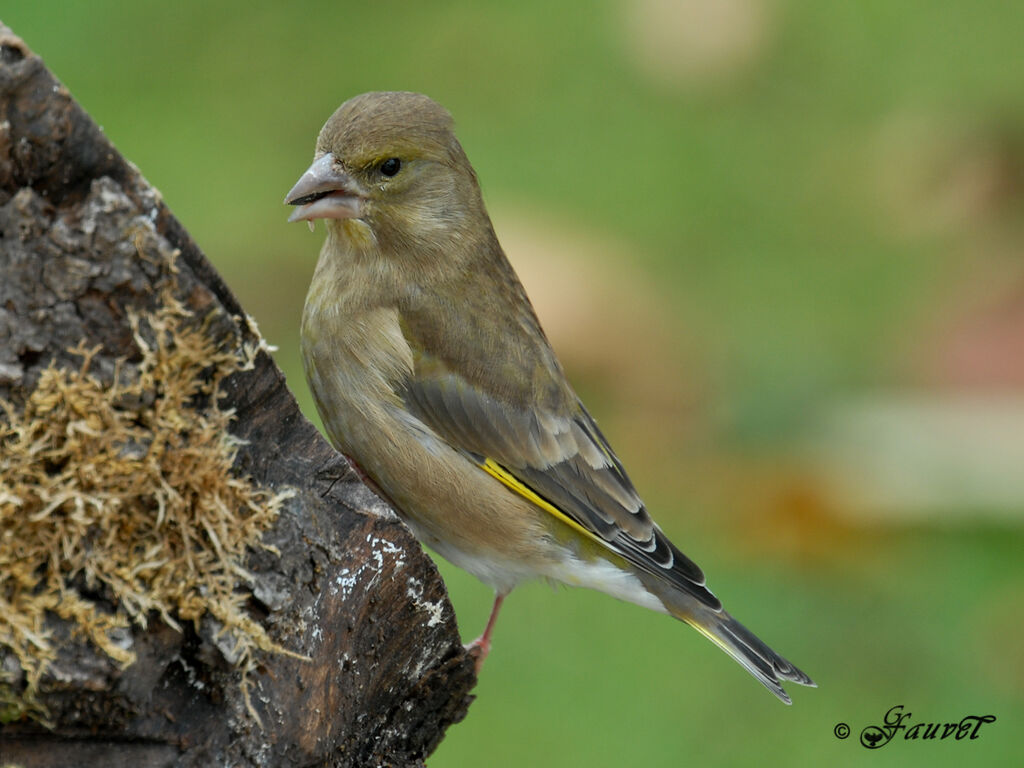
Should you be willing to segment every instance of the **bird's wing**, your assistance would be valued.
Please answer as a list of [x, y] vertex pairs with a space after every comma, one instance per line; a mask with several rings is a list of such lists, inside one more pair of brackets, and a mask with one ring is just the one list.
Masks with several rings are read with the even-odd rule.
[[505, 485], [637, 567], [684, 590], [713, 611], [722, 605], [706, 587], [703, 571], [675, 547], [652, 520], [622, 466], [592, 418], [578, 400], [562, 411], [519, 408], [480, 388], [422, 350], [416, 350], [416, 373], [407, 381], [401, 394], [408, 409], [456, 448]]

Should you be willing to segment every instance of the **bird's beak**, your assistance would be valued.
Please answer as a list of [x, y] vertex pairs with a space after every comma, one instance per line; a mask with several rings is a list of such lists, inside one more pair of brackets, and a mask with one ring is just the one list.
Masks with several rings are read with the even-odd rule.
[[286, 196], [284, 203], [298, 207], [289, 217], [288, 222], [307, 220], [311, 222], [316, 219], [342, 219], [359, 218], [362, 214], [363, 197], [358, 193], [356, 184], [348, 174], [336, 167], [333, 154], [326, 153], [315, 160]]

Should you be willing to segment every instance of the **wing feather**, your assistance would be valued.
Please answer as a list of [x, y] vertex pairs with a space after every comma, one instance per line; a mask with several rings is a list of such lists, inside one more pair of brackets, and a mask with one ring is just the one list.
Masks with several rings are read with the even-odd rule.
[[[420, 350], [416, 374], [406, 382], [402, 394], [407, 408], [448, 442], [498, 478], [502, 471], [613, 551], [646, 572], [665, 579], [690, 594], [714, 611], [720, 609], [720, 601], [706, 588], [704, 575], [699, 567], [677, 549], [654, 523], [617, 457], [589, 414], [578, 400], [563, 413], [539, 409], [528, 411], [501, 401], [446, 368], [443, 363]], [[505, 482], [515, 490], [514, 482]]]

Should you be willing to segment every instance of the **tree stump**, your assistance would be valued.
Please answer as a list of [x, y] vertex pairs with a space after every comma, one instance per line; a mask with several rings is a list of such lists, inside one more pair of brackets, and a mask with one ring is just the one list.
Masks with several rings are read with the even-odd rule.
[[[0, 413], [0, 765], [47, 766], [421, 766], [450, 725], [465, 716], [475, 678], [439, 573], [392, 511], [372, 494], [302, 415], [250, 318], [161, 199], [20, 39], [0, 24], [0, 399], [8, 404]], [[47, 557], [31, 560], [49, 540]], [[36, 610], [31, 622], [20, 610]]]

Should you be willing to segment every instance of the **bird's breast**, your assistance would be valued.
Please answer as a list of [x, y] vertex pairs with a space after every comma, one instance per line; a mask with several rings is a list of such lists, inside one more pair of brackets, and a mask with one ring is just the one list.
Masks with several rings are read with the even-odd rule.
[[413, 355], [400, 329], [397, 309], [379, 308], [347, 313], [338, 303], [327, 304], [309, 300], [304, 310], [301, 334], [301, 349], [305, 372], [319, 412], [332, 441], [343, 451], [350, 447], [353, 431], [383, 428], [391, 411], [401, 403], [397, 390], [400, 383], [412, 373]]
[[324, 307], [307, 302], [302, 324], [302, 355], [309, 384], [326, 431], [335, 447], [356, 461], [393, 504], [419, 538], [451, 560], [501, 591], [506, 591], [524, 578], [549, 570], [558, 552], [545, 544], [545, 517], [529, 502], [512, 494], [407, 410], [398, 394], [399, 386], [412, 371], [413, 356], [400, 328], [397, 310], [381, 309], [346, 313], [336, 304]]

